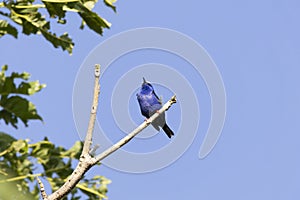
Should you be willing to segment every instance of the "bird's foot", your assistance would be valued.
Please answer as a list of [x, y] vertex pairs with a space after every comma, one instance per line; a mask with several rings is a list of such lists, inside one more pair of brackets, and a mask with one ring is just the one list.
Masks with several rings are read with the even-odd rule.
[[144, 121], [148, 124], [149, 123], [151, 123], [149, 119], [150, 118], [146, 118]]

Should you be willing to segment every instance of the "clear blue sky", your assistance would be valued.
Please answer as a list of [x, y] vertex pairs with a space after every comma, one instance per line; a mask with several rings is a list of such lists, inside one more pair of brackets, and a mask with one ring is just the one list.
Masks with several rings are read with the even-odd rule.
[[[83, 31], [77, 30], [81, 22], [71, 15], [72, 25], [68, 26], [70, 34], [76, 43], [72, 57], [55, 49], [41, 37], [35, 36], [28, 37], [20, 35], [18, 41], [8, 36], [1, 38], [0, 43], [1, 52], [0, 64], [9, 64], [11, 70], [31, 72], [33, 80], [37, 79], [48, 85], [42, 92], [31, 98], [44, 118], [45, 123], [31, 122], [29, 128], [21, 128], [17, 131], [12, 128], [4, 128], [5, 132], [11, 133], [20, 138], [30, 138], [34, 143], [46, 136], [52, 141], [68, 148], [79, 138], [74, 122], [72, 111], [72, 93], [77, 71], [91, 50], [106, 39], [116, 34], [130, 29], [153, 26], [173, 29], [188, 35], [204, 47], [217, 65], [223, 79], [227, 96], [227, 115], [223, 131], [219, 141], [209, 156], [202, 160], [198, 158], [199, 149], [210, 119], [210, 104], [209, 95], [201, 78], [191, 77], [191, 85], [203, 92], [197, 93], [201, 115], [198, 132], [192, 144], [178, 160], [168, 167], [154, 172], [137, 174], [120, 172], [103, 165], [92, 169], [87, 176], [98, 174], [105, 176], [113, 181], [109, 186], [108, 199], [148, 200], [153, 199], [207, 199], [211, 200], [228, 199], [270, 199], [274, 200], [289, 199], [299, 199], [300, 161], [299, 154], [300, 150], [299, 121], [300, 106], [299, 79], [300, 54], [299, 1], [294, 0], [280, 1], [197, 1], [178, 2], [170, 1], [117, 1], [118, 14], [115, 14], [107, 8], [97, 7], [102, 16], [106, 17], [113, 25], [111, 29], [105, 31], [103, 38], [88, 30]], [[107, 72], [112, 78], [103, 78], [102, 88], [110, 88], [131, 67], [152, 62], [167, 64], [181, 72], [183, 65], [176, 65], [176, 57], [171, 62], [172, 57], [163, 53], [142, 51], [121, 59]], [[137, 152], [145, 152], [156, 149], [146, 140], [132, 140], [125, 149]], [[107, 108], [98, 116], [107, 115], [106, 124], [114, 132], [111, 137], [112, 141], [122, 136], [116, 127]], [[130, 99], [130, 112], [137, 123], [143, 119], [136, 110], [137, 103]], [[154, 137], [154, 146], [165, 145], [170, 141], [162, 133]], [[178, 129], [180, 117], [175, 116], [167, 116], [174, 130]], [[171, 95], [170, 91], [157, 87], [158, 93], [164, 96], [164, 101]], [[110, 96], [101, 93], [104, 103]], [[180, 108], [179, 103], [167, 113]], [[62, 28], [56, 26], [57, 30], [63, 32]]]

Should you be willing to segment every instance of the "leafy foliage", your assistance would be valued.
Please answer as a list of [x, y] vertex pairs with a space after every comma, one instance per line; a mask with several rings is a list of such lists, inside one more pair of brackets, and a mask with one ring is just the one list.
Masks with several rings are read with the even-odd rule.
[[[10, 0], [12, 1], [3, 1], [0, 5], [0, 15], [9, 18], [9, 19], [22, 27], [22, 33], [27, 35], [34, 34], [42, 34], [46, 40], [50, 42], [56, 48], [60, 47], [64, 50], [67, 50], [71, 55], [74, 44], [72, 40], [67, 33], [58, 36], [50, 31], [51, 18], [57, 19], [57, 23], [63, 24], [67, 23], [66, 12], [77, 12], [82, 19], [81, 30], [85, 24], [101, 36], [104, 28], [110, 28], [111, 24], [101, 17], [96, 13], [92, 11], [97, 0], [43, 0], [41, 4], [35, 3], [39, 0], [20, 0], [16, 1]], [[6, 34], [9, 34], [17, 38], [18, 34], [17, 29], [5, 20], [0, 20], [0, 37]], [[104, 4], [113, 9], [116, 13], [116, 8], [113, 4], [117, 0], [104, 0]], [[48, 18], [47, 18], [41, 14], [44, 9], [48, 12]], [[1, 8], [6, 11], [7, 12], [2, 11]]]
[[[71, 161], [78, 160], [83, 146], [82, 142], [76, 142], [73, 147], [67, 150], [59, 146], [57, 147], [46, 138], [38, 143], [31, 144], [26, 140], [17, 140], [10, 136], [4, 133], [0, 133], [0, 144], [6, 144], [0, 147], [0, 193], [1, 195], [0, 200], [9, 199], [39, 199], [40, 195], [38, 187], [35, 178], [37, 176], [44, 177], [50, 184], [54, 192], [56, 190], [62, 185], [73, 170]], [[79, 192], [80, 190], [90, 199], [101, 199], [106, 198], [107, 186], [111, 181], [101, 176], [96, 176], [90, 180], [84, 179], [74, 188], [68, 198], [73, 200], [81, 198]], [[38, 170], [44, 172], [40, 173], [33, 173]]]
[[[4, 65], [0, 73], [0, 119], [3, 119], [6, 124], [10, 124], [17, 129], [17, 123], [19, 118], [27, 127], [29, 120], [42, 120], [41, 116], [37, 114], [37, 111], [33, 103], [22, 97], [23, 96], [27, 96], [32, 95], [44, 88], [46, 84], [40, 84], [39, 81], [33, 81], [29, 82], [30, 74], [26, 72], [20, 73], [13, 72], [10, 76], [6, 76], [5, 72], [6, 72], [8, 68], [7, 65]], [[21, 82], [18, 84], [15, 82]]]
[[115, 13], [116, 11], [116, 6], [115, 8], [114, 3], [118, 0], [104, 0], [104, 2], [107, 6], [111, 7], [114, 11]]
[[[69, 7], [77, 11], [78, 13], [82, 18], [84, 22], [85, 23], [86, 23], [88, 27], [96, 32], [101, 35], [102, 35], [103, 31], [103, 28], [110, 28], [111, 24], [109, 23], [104, 19], [100, 17], [95, 13], [89, 10], [84, 4], [76, 2], [72, 2], [68, 4]], [[80, 27], [83, 28], [83, 26]], [[92, 7], [94, 6], [93, 4]]]
[[[21, 199], [26, 200], [39, 199], [40, 195], [39, 189], [35, 180], [36, 176], [45, 178], [51, 185], [52, 191], [56, 191], [66, 180], [73, 170], [72, 165], [72, 161], [78, 161], [82, 146], [82, 142], [76, 142], [72, 148], [67, 150], [59, 146], [57, 147], [46, 138], [42, 141], [32, 144], [27, 140], [18, 140], [6, 133], [0, 132], [0, 200], [13, 199]], [[21, 29], [23, 34], [28, 35], [37, 34], [41, 35], [56, 48], [60, 48], [67, 51], [72, 54], [74, 44], [68, 33], [58, 35], [51, 30], [51, 26], [55, 20], [60, 24], [67, 24], [66, 13], [73, 12], [78, 14], [82, 20], [81, 29], [86, 25], [98, 34], [102, 35], [104, 29], [110, 28], [111, 24], [92, 10], [98, 0], [3, 0], [0, 4], [0, 16], [5, 19], [0, 19], [0, 38], [5, 35], [10, 35], [17, 39]], [[46, 86], [36, 81], [28, 81], [30, 77], [29, 73], [19, 73], [13, 72], [10, 76], [6, 75], [8, 66], [4, 65], [0, 73], [0, 118], [7, 124], [17, 128], [17, 124], [21, 121], [27, 126], [29, 120], [42, 120], [35, 107], [26, 97], [35, 94]], [[107, 186], [111, 181], [102, 176], [96, 176], [91, 179], [84, 179], [80, 182], [77, 185], [65, 199], [70, 199], [74, 200], [81, 199], [84, 193], [88, 199], [101, 199], [106, 198]], [[103, 0], [104, 4], [116, 11], [114, 4], [117, 0]]]
[[100, 197], [100, 199], [107, 198], [105, 194], [107, 193], [107, 185], [111, 183], [112, 182], [108, 179], [102, 176], [96, 176], [89, 180], [85, 179], [78, 184], [77, 183], [77, 188], [79, 188], [84, 194], [88, 195], [90, 200], [98, 200]]
[[16, 38], [17, 38], [17, 33], [18, 35], [17, 29], [15, 28], [11, 25], [5, 20], [0, 20], [0, 37], [6, 34], [9, 34]]

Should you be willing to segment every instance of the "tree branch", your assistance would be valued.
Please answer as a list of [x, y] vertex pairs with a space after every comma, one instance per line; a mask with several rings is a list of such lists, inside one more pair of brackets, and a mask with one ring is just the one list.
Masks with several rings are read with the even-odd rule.
[[60, 199], [69, 193], [76, 185], [82, 178], [85, 173], [93, 166], [90, 161], [92, 157], [91, 157], [89, 153], [91, 144], [92, 144], [92, 135], [93, 133], [97, 110], [100, 90], [99, 78], [100, 76], [100, 65], [96, 63], [94, 72], [95, 74], [95, 79], [94, 90], [93, 101], [91, 110], [89, 123], [86, 136], [84, 143], [83, 149], [80, 157], [79, 162], [75, 169], [71, 175], [61, 188], [60, 188], [48, 197], [48, 200]]
[[91, 167], [95, 165], [100, 161], [114, 152], [127, 143], [135, 136], [152, 123], [160, 114], [164, 112], [170, 108], [172, 104], [176, 103], [176, 97], [175, 95], [165, 104], [163, 106], [159, 111], [152, 115], [149, 119], [144, 122], [129, 134], [112, 146], [96, 157], [92, 157], [92, 153], [96, 150], [97, 146], [95, 146], [91, 151], [90, 149], [92, 142], [92, 136], [94, 128], [95, 121], [96, 119], [96, 115], [100, 90], [99, 78], [100, 76], [100, 65], [96, 64], [95, 67], [95, 80], [93, 101], [87, 133], [84, 143], [83, 149], [80, 157], [79, 162], [75, 169], [63, 186], [49, 196], [45, 195], [42, 190], [42, 186], [39, 182], [41, 189], [41, 193], [44, 200], [55, 200], [60, 199], [69, 193], [76, 185], [80, 181], [84, 175]]
[[162, 113], [166, 111], [170, 108], [172, 104], [176, 103], [176, 95], [174, 95], [167, 103], [163, 105], [163, 106], [159, 111], [154, 114], [148, 119], [145, 121], [134, 130], [126, 136], [120, 140], [115, 144], [100, 154], [94, 158], [93, 159], [93, 165], [95, 162], [95, 164], [111, 154], [127, 143], [134, 137], [144, 129], [148, 126]]
[[96, 116], [98, 104], [99, 99], [100, 87], [99, 81], [100, 73], [100, 66], [101, 65], [97, 64], [95, 66], [95, 75], [94, 92], [93, 101], [91, 111], [89, 123], [87, 132], [83, 148], [82, 155], [87, 154], [89, 153], [91, 144], [92, 144], [92, 138]]
[[43, 199], [47, 199], [48, 196], [47, 195], [45, 191], [44, 185], [43, 184], [39, 178], [38, 175], [36, 178], [38, 182], [39, 188], [40, 186], [40, 191]]

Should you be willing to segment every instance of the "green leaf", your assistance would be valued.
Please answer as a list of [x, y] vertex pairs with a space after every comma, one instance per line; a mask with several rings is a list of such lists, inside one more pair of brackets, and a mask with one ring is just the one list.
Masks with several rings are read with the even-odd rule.
[[8, 65], [4, 65], [3, 67], [2, 65], [1, 72], [3, 72], [7, 71], [8, 67]]
[[102, 18], [98, 15], [90, 10], [80, 2], [75, 2], [73, 3], [69, 3], [68, 6], [69, 7], [78, 11], [78, 13], [82, 18], [89, 28], [93, 30], [101, 35], [103, 34], [103, 29], [106, 28], [110, 28], [111, 24], [108, 22], [103, 18]]
[[6, 76], [5, 73], [7, 70], [7, 65], [3, 65], [1, 73], [0, 71], [0, 95], [18, 94], [31, 95], [32, 95], [39, 91], [47, 85], [43, 84], [40, 84], [39, 81], [26, 82], [22, 81], [17, 87], [15, 83], [14, 84], [15, 79], [21, 79], [26, 81], [30, 78], [30, 74], [26, 72], [20, 73], [13, 72], [10, 76]]
[[[11, 113], [12, 121], [8, 120], [7, 120], [6, 116], [1, 116], [4, 114], [0, 112], [0, 119], [3, 118], [7, 124], [11, 123], [15, 128], [16, 126], [16, 120], [14, 119], [18, 118], [21, 119], [25, 126], [28, 126], [28, 120], [37, 119], [42, 121], [42, 119], [37, 113], [37, 111], [34, 105], [26, 99], [19, 96], [6, 97], [2, 97], [0, 101], [0, 106], [7, 112]], [[5, 112], [4, 115], [6, 114]]]
[[[22, 184], [8, 183], [2, 183], [0, 187], [0, 192], [1, 196], [0, 199], [3, 200], [17, 199], [28, 200], [38, 200], [39, 198], [40, 193], [38, 193], [38, 195], [31, 193], [27, 190], [27, 191], [20, 185]], [[1, 180], [1, 176], [0, 178]]]
[[[60, 35], [51, 31], [50, 22], [53, 23], [48, 17], [57, 19], [58, 24], [67, 24], [66, 13], [69, 12], [77, 12], [82, 19], [82, 23], [80, 27], [82, 30], [85, 23], [92, 30], [101, 35], [103, 34], [103, 29], [110, 28], [111, 24], [92, 10], [98, 0], [42, 0], [42, 4], [34, 4], [35, 0], [22, 0], [18, 1], [5, 1], [5, 3], [0, 3], [1, 7], [5, 7], [9, 12], [4, 12], [0, 11], [0, 15], [7, 17], [22, 27], [22, 31], [25, 35], [40, 34], [56, 48], [60, 48], [67, 51], [71, 55], [74, 44], [68, 33], [65, 33]], [[17, 38], [18, 31], [5, 20], [0, 20], [0, 37], [6, 34], [10, 34]], [[116, 12], [116, 8], [114, 4], [117, 0], [104, 0], [105, 5], [111, 8]], [[49, 14], [49, 16], [44, 16], [44, 12], [40, 11], [45, 8]]]
[[16, 140], [18, 141], [14, 141], [11, 146], [11, 147], [15, 152], [26, 153], [28, 152], [28, 143], [24, 140]]
[[22, 32], [27, 35], [33, 34], [37, 34], [39, 30], [38, 27], [39, 26], [36, 26], [31, 23], [29, 23], [31, 22], [24, 19], [21, 19], [23, 27], [22, 25], [22, 29], [23, 28]]
[[16, 28], [11, 25], [5, 20], [0, 20], [0, 37], [4, 36], [6, 34], [12, 35], [13, 37], [17, 38], [18, 34], [18, 32]]
[[104, 0], [105, 5], [106, 5], [113, 9], [114, 11], [115, 12], [116, 12], [116, 8], [113, 4], [118, 0]]
[[64, 152], [61, 152], [61, 155], [64, 157], [76, 158], [79, 159], [83, 146], [83, 143], [81, 141], [77, 141], [70, 149]]
[[90, 10], [91, 10], [95, 7], [95, 3], [96, 4], [98, 0], [84, 0], [83, 3], [84, 6], [86, 7]]
[[48, 162], [49, 158], [49, 154], [50, 150], [54, 148], [54, 145], [50, 142], [46, 140], [45, 140], [38, 142], [29, 146], [32, 148], [31, 155], [37, 158], [39, 163], [43, 163], [41, 164]]
[[[12, 80], [13, 79], [18, 78], [25, 80], [28, 80], [30, 78], [30, 74], [26, 72], [20, 73], [13, 72], [11, 75]], [[6, 69], [7, 71], [7, 67], [6, 65]]]
[[13, 137], [5, 133], [1, 132], [0, 133], [0, 152], [1, 152], [5, 150], [9, 147], [10, 147], [11, 143], [17, 140]]
[[[23, 98], [17, 95], [32, 95], [44, 88], [46, 84], [40, 84], [39, 81], [34, 81], [28, 82], [26, 81], [30, 78], [30, 74], [26, 72], [20, 73], [13, 72], [10, 76], [6, 76], [5, 72], [6, 72], [8, 68], [7, 65], [4, 65], [0, 73], [0, 105], [2, 109], [0, 112], [0, 119], [4, 120], [6, 124], [10, 124], [17, 129], [18, 118], [22, 120], [27, 127], [28, 120], [36, 119], [41, 120], [43, 119], [38, 115], [34, 105], [26, 99]], [[19, 85], [16, 85], [15, 80], [20, 79], [22, 80]], [[10, 96], [13, 94], [17, 94], [16, 96]]]
[[67, 12], [63, 10], [63, 7], [66, 5], [62, 3], [50, 2], [44, 1], [44, 3], [49, 14], [51, 18], [59, 17], [57, 18], [61, 19], [65, 17], [65, 12]]
[[[50, 22], [46, 20], [44, 16], [40, 13], [36, 7], [30, 7], [22, 5], [22, 0], [21, 2], [17, 1], [15, 5], [10, 7], [11, 9], [11, 19], [22, 26], [23, 29], [22, 32], [27, 35], [41, 33], [45, 39], [52, 43], [55, 48], [61, 47], [63, 50], [67, 50], [71, 55], [74, 44], [66, 32], [60, 36], [58, 36], [54, 33], [51, 33], [50, 28]], [[65, 11], [63, 11], [63, 4], [51, 3], [47, 2], [45, 5], [51, 17], [58, 16], [60, 22], [64, 22], [60, 19], [65, 16]]]
[[5, 110], [1, 110], [0, 113], [0, 119], [3, 119], [4, 121], [7, 125], [10, 124], [15, 128], [17, 128], [17, 123], [18, 121], [16, 116], [9, 112]]
[[[34, 177], [38, 176], [46, 178], [53, 190], [56, 190], [64, 184], [67, 178], [73, 172], [72, 163], [72, 158], [76, 156], [76, 151], [81, 152], [82, 148], [82, 142], [78, 141], [68, 150], [60, 146], [56, 146], [46, 138], [42, 141], [30, 145], [26, 140], [17, 140], [6, 134], [0, 132], [0, 146], [4, 142], [8, 142], [11, 144], [2, 152], [0, 152], [0, 198], [1, 200], [5, 197], [7, 199], [26, 199], [26, 195], [31, 199], [39, 199], [40, 193]], [[74, 200], [85, 199], [96, 199], [101, 200], [106, 198], [107, 186], [111, 181], [102, 176], [96, 176], [91, 179], [85, 179], [80, 182], [78, 186], [71, 190], [71, 195], [62, 199], [70, 199]], [[37, 164], [41, 163], [43, 171], [41, 174], [33, 174], [34, 170], [38, 167], [41, 169]], [[9, 190], [4, 186], [9, 185]], [[37, 159], [40, 162], [36, 162]]]
[[52, 33], [47, 31], [43, 29], [40, 30], [43, 36], [49, 41], [50, 41], [55, 48], [61, 47], [63, 50], [67, 50], [69, 54], [72, 54], [73, 46], [74, 48], [74, 43], [73, 43], [71, 38], [68, 35], [68, 33], [64, 33], [64, 34], [58, 37], [57, 37], [55, 33], [53, 35]]
[[74, 2], [78, 2], [81, 0], [43, 0], [43, 2], [59, 3], [67, 3]]
[[85, 179], [79, 183], [76, 187], [78, 188], [84, 193], [90, 197], [90, 199], [107, 199], [106, 194], [108, 190], [107, 189], [107, 185], [111, 183], [112, 182], [108, 179], [102, 176], [96, 176], [89, 180]]
[[17, 89], [12, 93], [18, 94], [22, 94], [31, 95], [35, 94], [35, 93], [40, 91], [43, 88], [47, 86], [44, 84], [40, 84], [38, 80], [37, 81], [27, 82], [29, 83], [25, 82], [21, 82]]
[[87, 194], [93, 194], [97, 196], [101, 199], [103, 198], [107, 199], [107, 196], [102, 194], [103, 193], [98, 192], [97, 190], [93, 188], [89, 188], [88, 184], [80, 183], [79, 183], [75, 186], [78, 188], [82, 191]]

